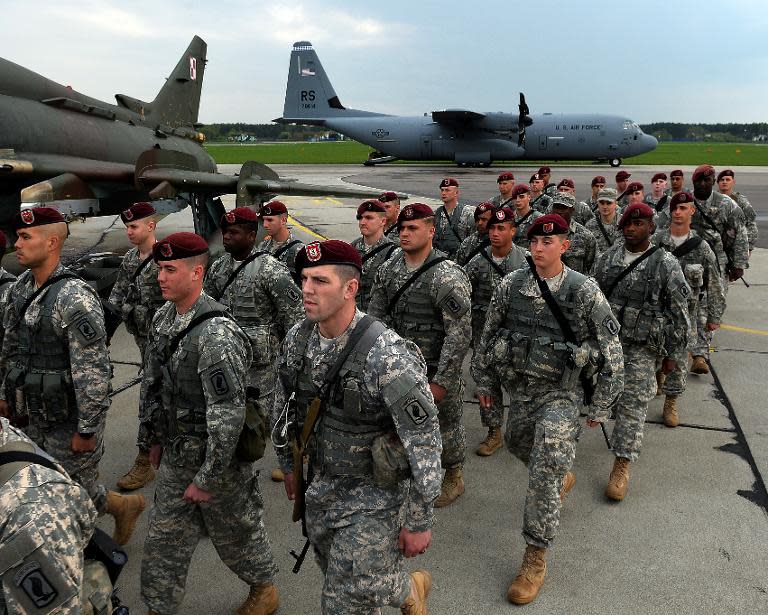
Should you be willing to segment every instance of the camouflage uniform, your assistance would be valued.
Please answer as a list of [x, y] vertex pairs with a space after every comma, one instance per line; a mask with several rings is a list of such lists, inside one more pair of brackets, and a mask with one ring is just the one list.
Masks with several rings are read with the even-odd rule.
[[463, 267], [482, 249], [490, 244], [487, 232], [482, 235], [475, 230], [470, 236], [463, 240], [453, 259], [457, 264]]
[[488, 200], [495, 208], [499, 209], [506, 206], [510, 207], [514, 207], [514, 198], [504, 199], [500, 193]]
[[592, 233], [597, 243], [597, 254], [604, 252], [612, 246], [624, 243], [623, 232], [618, 228], [619, 212], [616, 213], [612, 222], [607, 224], [603, 222], [597, 211], [595, 217], [586, 224], [585, 228]]
[[475, 229], [474, 214], [476, 207], [459, 203], [450, 215], [443, 204], [435, 210], [435, 232], [433, 240], [434, 247], [453, 258], [462, 241], [468, 237]]
[[754, 248], [759, 234], [756, 218], [756, 213], [753, 207], [747, 198], [742, 194], [738, 192], [734, 192], [730, 197], [743, 211], [748, 241], [749, 249], [750, 253]]
[[277, 242], [270, 237], [264, 240], [258, 245], [257, 250], [261, 251], [265, 251], [271, 254], [281, 262], [286, 265], [290, 272], [292, 277], [296, 280], [295, 260], [297, 252], [305, 246], [301, 241], [293, 237], [290, 231], [288, 237], [284, 242]]
[[570, 226], [567, 238], [570, 242], [570, 246], [566, 252], [562, 255], [562, 261], [570, 268], [586, 275], [590, 274], [593, 268], [595, 260], [597, 256], [597, 241], [594, 235], [581, 224], [575, 220], [571, 220]]
[[371, 291], [374, 281], [375, 275], [379, 268], [390, 258], [397, 248], [397, 244], [384, 234], [373, 246], [366, 246], [363, 237], [356, 238], [351, 244], [360, 253], [363, 264], [359, 289], [356, 298], [356, 303], [359, 308], [365, 310], [370, 300]]
[[[688, 300], [691, 293], [677, 259], [664, 250], [658, 250], [633, 269], [631, 273], [622, 279], [608, 299], [621, 327], [620, 335], [624, 354], [625, 383], [615, 411], [616, 421], [611, 440], [614, 454], [633, 462], [638, 458], [649, 401], [654, 397], [656, 390], [656, 362], [666, 357], [677, 359], [686, 350], [690, 325], [688, 314]], [[624, 244], [614, 246], [599, 256], [595, 267], [594, 276], [603, 292], [607, 292], [613, 281], [626, 268]]]
[[589, 221], [594, 219], [595, 215], [589, 205], [585, 202], [576, 200], [572, 219], [584, 226], [586, 226]]
[[568, 368], [571, 360], [578, 366], [599, 366], [596, 389], [587, 415], [590, 420], [605, 421], [610, 415], [610, 408], [623, 388], [622, 348], [618, 338], [618, 326], [607, 302], [594, 280], [564, 266], [562, 274], [547, 282], [577, 338], [578, 350], [569, 350], [562, 331], [547, 305], [529, 268], [524, 267], [506, 276], [494, 294], [480, 341], [472, 365], [472, 374], [478, 385], [478, 395], [494, 395], [495, 383], [500, 381], [511, 397], [505, 440], [508, 450], [528, 466], [529, 476], [525, 506], [523, 535], [528, 545], [549, 548], [559, 524], [563, 481], [574, 460], [583, 395], [578, 369]]
[[[491, 248], [487, 247], [482, 253], [475, 256], [464, 268], [472, 287], [472, 340], [474, 349], [479, 344], [491, 298], [495, 290], [499, 285], [503, 277], [491, 264], [488, 259], [493, 259]], [[501, 387], [496, 381], [492, 395], [494, 400], [491, 408], [480, 408], [481, 421], [484, 427], [501, 427], [503, 423], [504, 408]], [[501, 268], [505, 275], [522, 267], [526, 266], [525, 251], [514, 244], [507, 256], [500, 262], [495, 263]]]
[[528, 213], [518, 217], [517, 209], [513, 209], [515, 212], [515, 219], [516, 233], [513, 239], [514, 244], [526, 250], [528, 250], [530, 246], [530, 241], [527, 236], [527, 232], [532, 223], [543, 214], [531, 208]]
[[[0, 351], [2, 348], [5, 330], [2, 316], [5, 312], [10, 298], [10, 290], [12, 283], [16, 280], [16, 276], [13, 275], [0, 266]], [[5, 366], [0, 363], [0, 382], [4, 381], [5, 371]], [[2, 359], [2, 355], [0, 353], [0, 360]]]
[[[30, 464], [15, 472], [0, 488], [0, 575], [6, 574], [4, 593], [0, 587], [0, 608], [4, 614], [3, 603], [10, 613], [53, 612], [73, 615], [91, 611], [81, 610], [81, 589], [83, 585], [83, 552], [92, 535], [97, 517], [97, 512], [87, 492], [63, 471], [56, 471], [37, 464]], [[23, 432], [11, 426], [6, 419], [0, 417], [0, 447], [16, 442], [32, 442]], [[29, 580], [20, 586], [13, 582], [13, 577], [23, 564], [30, 567]], [[34, 608], [24, 587], [48, 607]], [[45, 596], [41, 590], [46, 582], [57, 594]]]
[[157, 266], [150, 253], [148, 262], [136, 277], [136, 272], [142, 264], [138, 248], [132, 248], [124, 257], [115, 284], [109, 297], [108, 303], [120, 313], [127, 330], [133, 337], [141, 353], [142, 364], [144, 360], [149, 331], [155, 312], [164, 302], [157, 279], [158, 271]]
[[533, 198], [533, 194], [530, 202], [530, 206], [538, 212], [542, 214], [548, 213], [551, 207], [551, 196], [543, 192], [537, 197]]
[[[425, 373], [427, 369], [416, 345], [383, 327], [365, 356], [352, 352], [329, 396], [328, 407], [323, 411], [308, 449], [314, 476], [306, 491], [306, 527], [318, 563], [324, 574], [321, 612], [325, 615], [371, 615], [380, 606], [400, 606], [410, 591], [410, 577], [403, 569], [403, 556], [396, 546], [401, 526], [413, 532], [424, 532], [433, 526], [433, 502], [441, 490], [441, 446], [436, 411]], [[276, 364], [280, 375], [271, 422], [277, 423], [290, 393], [295, 392], [298, 398], [298, 423], [294, 429], [302, 430], [309, 398], [318, 394], [328, 370], [334, 364], [363, 313], [357, 310], [348, 330], [325, 346], [316, 326], [308, 321], [289, 331]], [[374, 478], [372, 449], [381, 441], [393, 443], [393, 450], [398, 450], [406, 472], [386, 487]], [[287, 473], [295, 471], [289, 447], [276, 448], [282, 470]], [[353, 434], [343, 426], [363, 415], [369, 418], [356, 425]], [[351, 402], [356, 409], [351, 417], [346, 411]], [[350, 359], [360, 367], [348, 368]]]
[[[174, 613], [183, 598], [188, 566], [200, 536], [205, 530], [223, 562], [242, 580], [250, 585], [271, 583], [276, 571], [262, 518], [263, 502], [253, 464], [239, 462], [234, 454], [245, 419], [245, 394], [247, 370], [252, 358], [248, 337], [230, 317], [216, 316], [200, 324], [187, 334], [165, 366], [161, 362], [171, 338], [185, 329], [197, 315], [224, 308], [203, 292], [187, 313], [177, 316], [175, 305], [169, 302], [158, 311], [153, 322], [142, 386], [142, 420], [147, 422], [153, 444], [161, 444], [164, 448], [142, 561], [141, 578], [141, 598], [149, 608], [164, 614]], [[208, 504], [195, 504], [183, 499], [184, 490], [193, 482], [198, 487], [214, 495]]]
[[556, 183], [548, 183], [543, 189], [543, 194], [544, 194], [550, 197], [554, 197], [557, 193], [558, 192]]
[[[688, 312], [691, 328], [688, 339], [688, 347], [694, 355], [706, 356], [709, 348], [701, 349], [701, 340], [706, 341], [706, 324], [719, 324], [725, 309], [725, 301], [718, 263], [713, 251], [704, 240], [698, 246], [686, 254], [677, 258], [691, 291], [688, 301]], [[686, 351], [676, 358], [677, 363], [674, 371], [667, 375], [663, 388], [665, 395], [680, 395], [685, 391], [687, 375], [688, 356]], [[672, 253], [677, 246], [672, 240], [670, 229], [665, 229], [656, 232], [652, 239], [653, 244], [659, 246]], [[699, 321], [699, 313], [704, 313], [704, 322]], [[689, 237], [698, 237], [695, 231], [691, 231]]]
[[[97, 483], [99, 462], [104, 451], [103, 435], [109, 404], [110, 366], [102, 306], [96, 292], [80, 278], [74, 277], [58, 281], [46, 288], [30, 305], [20, 322], [20, 310], [35, 290], [36, 283], [31, 272], [26, 270], [10, 289], [11, 297], [3, 318], [6, 332], [0, 362], [6, 365], [5, 379], [0, 396], [5, 398], [16, 415], [28, 415], [27, 435], [40, 447], [59, 461], [73, 479], [86, 489], [100, 513], [106, 511], [106, 489]], [[76, 453], [70, 448], [74, 433], [95, 434], [96, 444], [92, 452]], [[75, 275], [59, 263], [50, 276]]]
[[397, 222], [396, 222], [386, 229], [384, 234], [394, 243], [398, 246], [400, 245], [399, 228]]
[[[392, 297], [414, 272], [407, 267], [403, 253], [399, 253], [389, 260], [378, 272], [374, 286], [368, 312], [381, 319], [403, 337], [416, 343], [426, 360], [429, 381], [446, 388], [445, 399], [437, 406], [443, 445], [442, 466], [449, 469], [462, 467], [465, 459], [465, 430], [462, 422], [464, 381], [462, 377], [462, 363], [471, 342], [471, 286], [462, 269], [453, 262], [443, 261], [419, 277], [400, 298], [390, 312], [386, 310]], [[424, 263], [440, 256], [433, 248]]]

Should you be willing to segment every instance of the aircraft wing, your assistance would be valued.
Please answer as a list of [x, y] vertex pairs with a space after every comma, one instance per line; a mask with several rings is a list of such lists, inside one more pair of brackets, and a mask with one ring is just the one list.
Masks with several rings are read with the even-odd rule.
[[440, 111], [433, 111], [431, 115], [434, 121], [440, 124], [453, 125], [465, 125], [478, 122], [486, 118], [485, 114], [463, 109], [449, 109]]

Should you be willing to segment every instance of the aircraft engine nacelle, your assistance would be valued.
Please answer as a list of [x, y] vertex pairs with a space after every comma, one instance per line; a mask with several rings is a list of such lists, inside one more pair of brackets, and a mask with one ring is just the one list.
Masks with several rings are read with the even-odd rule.
[[99, 215], [100, 207], [99, 200], [93, 193], [89, 185], [76, 175], [69, 173], [65, 173], [27, 187], [21, 190], [21, 209], [25, 209], [40, 206], [53, 207], [66, 217], [87, 216]]
[[467, 165], [471, 166], [482, 165], [490, 165], [491, 161], [491, 153], [486, 151], [487, 152], [455, 152], [455, 162], [460, 165]]

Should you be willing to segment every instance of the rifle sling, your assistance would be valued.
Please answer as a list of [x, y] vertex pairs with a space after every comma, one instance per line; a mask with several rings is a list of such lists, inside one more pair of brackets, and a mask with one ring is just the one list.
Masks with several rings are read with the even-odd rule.
[[[458, 232], [454, 227], [451, 221], [451, 218], [443, 205], [437, 211], [437, 216], [442, 212], [446, 220], [448, 226], [456, 238], [461, 242]], [[459, 206], [457, 205], [456, 209], [459, 209]]]
[[362, 256], [361, 260], [364, 263], [371, 259], [377, 254], [381, 252], [387, 248], [391, 248], [390, 253], [387, 257], [391, 256], [391, 253], [397, 246], [392, 243], [386, 243], [379, 246]]
[[295, 245], [301, 244], [301, 240], [294, 239], [285, 245], [276, 250], [272, 255], [274, 258], [279, 259], [282, 254]]
[[229, 317], [226, 312], [219, 310], [214, 310], [197, 316], [179, 333], [172, 338], [168, 346], [168, 350], [167, 355], [164, 359], [163, 363], [168, 362], [177, 349], [179, 345], [185, 336], [198, 325], [208, 320], [218, 316]]
[[143, 270], [153, 259], [153, 255], [151, 254], [142, 261], [135, 271], [131, 277], [131, 284], [135, 281]]
[[673, 256], [679, 259], [685, 256], [691, 252], [695, 249], [702, 243], [703, 239], [697, 236], [693, 236], [695, 237], [690, 237], [671, 252]]
[[405, 291], [424, 273], [436, 265], [449, 259], [444, 256], [440, 257], [437, 257], [430, 261], [425, 262], [422, 266], [417, 269], [395, 293], [387, 306], [386, 314], [390, 314], [397, 303]]
[[240, 264], [229, 276], [220, 290], [218, 294], [217, 300], [223, 297], [225, 291], [234, 281], [240, 272], [249, 264], [254, 261], [258, 257], [269, 253], [265, 251], [258, 251], [248, 256], [245, 260], [243, 260]]
[[595, 218], [596, 219], [596, 223], [599, 229], [610, 247], [613, 243], [608, 234], [600, 217], [599, 213]]
[[653, 246], [625, 268], [617, 277], [610, 286], [605, 294], [606, 299], [609, 299], [621, 280], [631, 273], [639, 264], [648, 258], [660, 248], [657, 246]]
[[480, 253], [496, 271], [502, 278], [506, 275], [504, 271], [501, 266], [494, 261], [488, 254], [484, 249]]

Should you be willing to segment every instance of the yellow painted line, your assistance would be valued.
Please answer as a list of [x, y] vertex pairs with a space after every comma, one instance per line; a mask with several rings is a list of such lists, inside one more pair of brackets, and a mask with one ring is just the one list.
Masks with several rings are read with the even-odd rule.
[[293, 218], [294, 217], [289, 216], [288, 219], [291, 225], [316, 238], [322, 240], [327, 240], [327, 237], [316, 232], [303, 225]]
[[327, 200], [337, 205], [342, 205], [344, 204], [340, 201], [329, 196], [326, 197], [326, 201]]
[[739, 332], [757, 335], [768, 336], [768, 331], [741, 327], [726, 324], [722, 324], [721, 329]]

